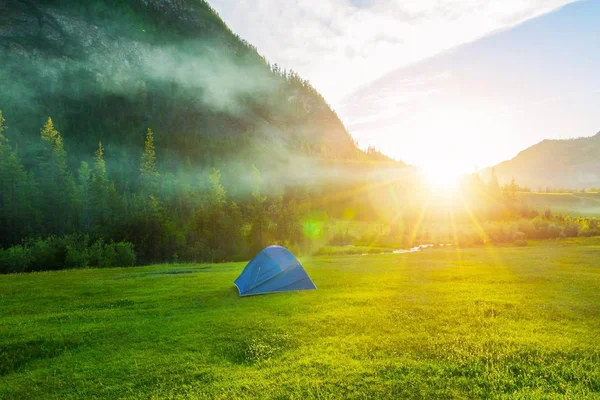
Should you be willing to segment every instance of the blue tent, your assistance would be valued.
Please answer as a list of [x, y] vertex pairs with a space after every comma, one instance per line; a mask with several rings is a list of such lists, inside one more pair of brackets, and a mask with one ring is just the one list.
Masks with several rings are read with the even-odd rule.
[[240, 275], [234, 282], [241, 296], [278, 292], [317, 289], [302, 266], [292, 253], [284, 247], [278, 246], [269, 246], [261, 251], [257, 256], [248, 263]]

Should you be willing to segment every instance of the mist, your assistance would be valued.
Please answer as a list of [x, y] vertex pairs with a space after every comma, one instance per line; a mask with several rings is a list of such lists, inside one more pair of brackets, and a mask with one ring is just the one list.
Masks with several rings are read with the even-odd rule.
[[[137, 173], [146, 129], [151, 128], [155, 132], [159, 167], [179, 184], [203, 186], [214, 168], [221, 170], [228, 191], [237, 198], [248, 197], [252, 189], [252, 165], [259, 169], [265, 190], [274, 194], [281, 193], [285, 187], [319, 188], [332, 184], [349, 185], [367, 181], [390, 181], [411, 173], [401, 168], [370, 168], [339, 120], [318, 94], [304, 82], [272, 67], [251, 47], [231, 36], [210, 33], [202, 35], [177, 35], [175, 28], [167, 35], [160, 34], [158, 27], [109, 10], [103, 18], [81, 5], [63, 7], [40, 5], [35, 13], [44, 23], [45, 41], [40, 41], [37, 33], [28, 25], [19, 26], [15, 35], [1, 38], [0, 56], [5, 61], [0, 67], [0, 106], [8, 120], [8, 137], [19, 145], [25, 164], [33, 162], [40, 128], [49, 116], [64, 137], [72, 171], [77, 169], [81, 161], [91, 162], [99, 140], [103, 143], [109, 174], [119, 182], [130, 180]], [[9, 5], [26, 17], [32, 9], [16, 6], [19, 2]], [[361, 156], [366, 164], [347, 162]], [[332, 156], [339, 161], [322, 162]]]

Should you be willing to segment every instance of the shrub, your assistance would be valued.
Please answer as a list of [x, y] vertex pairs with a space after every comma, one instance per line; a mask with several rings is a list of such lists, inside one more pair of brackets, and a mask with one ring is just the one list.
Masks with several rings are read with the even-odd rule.
[[547, 231], [549, 225], [548, 221], [538, 217], [533, 220], [533, 224], [535, 227], [537, 238], [544, 238], [548, 236]]
[[134, 250], [134, 246], [128, 242], [120, 242], [116, 243], [113, 243], [110, 245], [114, 250], [113, 266], [124, 267], [134, 266], [136, 261], [136, 255]]
[[352, 244], [355, 239], [355, 237], [347, 232], [339, 232], [334, 235], [328, 242], [328, 244], [335, 246], [343, 246]]
[[55, 270], [64, 269], [67, 250], [64, 241], [56, 237], [52, 236], [45, 239], [30, 239], [25, 241], [24, 244], [26, 247], [30, 248], [33, 260], [31, 267], [28, 271]]
[[112, 244], [106, 244], [102, 243], [101, 250], [101, 256], [98, 261], [97, 267], [107, 268], [115, 266], [115, 259], [116, 257], [115, 250]]
[[517, 231], [513, 235], [513, 241], [520, 241], [525, 240], [526, 236], [525, 233]]
[[65, 259], [65, 268], [80, 268], [90, 266], [90, 260], [89, 237], [86, 235], [72, 235], [65, 237], [65, 244], [67, 251]]
[[518, 231], [524, 233], [525, 237], [530, 238], [536, 238], [538, 233], [536, 227], [532, 221], [526, 220], [521, 220], [518, 224]]
[[520, 247], [524, 247], [528, 246], [528, 242], [525, 240], [519, 239], [521, 240], [516, 240], [512, 243], [516, 246]]
[[55, 270], [75, 268], [94, 267], [135, 266], [136, 256], [132, 243], [122, 242], [105, 244], [103, 240], [99, 239], [92, 243], [87, 235], [67, 235], [62, 237], [32, 238], [24, 241], [22, 245], [17, 245], [4, 250], [0, 249], [0, 273], [28, 272], [46, 270]]
[[511, 233], [507, 231], [503, 225], [494, 224], [488, 227], [487, 235], [492, 243], [505, 243], [510, 241], [512, 237]]
[[372, 245], [378, 240], [379, 236], [378, 234], [374, 233], [367, 233], [353, 240], [352, 244], [356, 246], [368, 246]]
[[579, 232], [579, 236], [589, 237], [594, 236], [598, 236], [600, 233], [600, 231], [599, 230], [586, 225], [587, 226], [582, 227]]
[[30, 249], [21, 245], [17, 245], [5, 250], [0, 249], [0, 273], [12, 273], [29, 271], [32, 265], [33, 260]]
[[90, 259], [90, 266], [97, 266], [95, 267], [101, 266], [104, 255], [103, 248], [104, 250], [104, 243], [102, 239], [100, 239], [92, 243], [88, 250], [89, 255]]
[[573, 222], [569, 222], [565, 225], [564, 229], [564, 233], [566, 237], [574, 237], [578, 236], [579, 230], [579, 225]]
[[562, 232], [560, 227], [554, 224], [550, 224], [547, 229], [547, 234], [548, 238], [555, 238], [559, 237]]
[[91, 260], [90, 265], [92, 266], [105, 268], [112, 267], [126, 267], [135, 265], [136, 260], [136, 256], [133, 245], [128, 242], [113, 242], [106, 244], [100, 239], [94, 242], [90, 248]]

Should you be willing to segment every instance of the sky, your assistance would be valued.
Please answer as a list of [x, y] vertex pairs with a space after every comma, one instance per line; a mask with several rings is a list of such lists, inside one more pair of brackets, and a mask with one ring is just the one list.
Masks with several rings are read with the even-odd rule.
[[600, 131], [600, 26], [600, 0], [573, 2], [569, 0], [418, 0], [212, 0], [211, 4], [234, 32], [250, 42], [270, 61], [292, 69], [311, 82], [333, 106], [361, 147], [371, 145], [396, 158], [425, 168], [469, 172], [513, 157], [521, 150], [544, 139], [588, 136]]

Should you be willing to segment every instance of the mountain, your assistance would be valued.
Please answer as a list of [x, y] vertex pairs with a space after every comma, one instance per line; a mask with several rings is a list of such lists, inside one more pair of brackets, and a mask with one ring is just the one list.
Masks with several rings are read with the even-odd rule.
[[598, 48], [600, 1], [576, 1], [550, 13], [526, 21], [510, 29], [498, 31], [485, 37], [393, 71], [356, 91], [339, 106], [339, 112], [349, 130], [357, 139], [371, 143], [395, 156], [432, 165], [452, 164], [457, 168], [468, 171], [512, 158], [521, 150], [546, 138], [566, 138], [594, 134], [600, 125], [600, 115], [597, 110], [600, 103], [600, 52], [589, 50]]
[[[129, 255], [122, 265], [170, 260], [217, 261], [252, 256], [267, 244], [278, 243], [308, 249], [324, 239], [326, 220], [350, 215], [358, 219], [376, 219], [381, 213], [375, 201], [390, 191], [384, 183], [413, 171], [373, 149], [359, 150], [338, 117], [314, 87], [293, 72], [269, 64], [252, 46], [232, 33], [205, 0], [0, 0], [0, 271], [28, 271], [36, 268], [55, 269], [67, 266], [112, 265], [118, 252]], [[76, 261], [67, 256], [76, 247], [84, 250]], [[51, 245], [53, 251], [32, 250], [37, 239], [41, 249]], [[49, 255], [45, 259], [29, 257], [30, 252]], [[16, 251], [24, 256], [16, 262], [11, 256]], [[3, 253], [3, 247], [16, 249]]]
[[7, 135], [18, 147], [26, 165], [34, 158], [40, 129], [49, 116], [62, 134], [72, 164], [91, 157], [100, 140], [104, 144], [107, 161], [117, 179], [137, 167], [146, 129], [153, 128], [161, 168], [175, 170], [182, 165], [201, 166], [238, 163], [229, 174], [233, 176], [245, 170], [250, 162], [265, 170], [296, 156], [339, 160], [370, 161], [369, 155], [359, 150], [336, 114], [317, 91], [295, 73], [272, 66], [249, 44], [232, 33], [208, 4], [201, 0], [95, 0], [83, 2], [72, 0], [0, 0], [0, 105], [9, 126]]
[[[517, 156], [510, 160], [502, 162], [494, 167], [495, 172], [501, 184], [510, 182], [513, 177], [520, 186], [526, 185], [533, 189], [542, 188], [565, 188], [574, 189], [600, 187], [600, 132], [594, 136], [563, 140], [545, 140], [520, 152]], [[485, 178], [489, 178], [492, 169], [487, 169], [484, 173]]]

